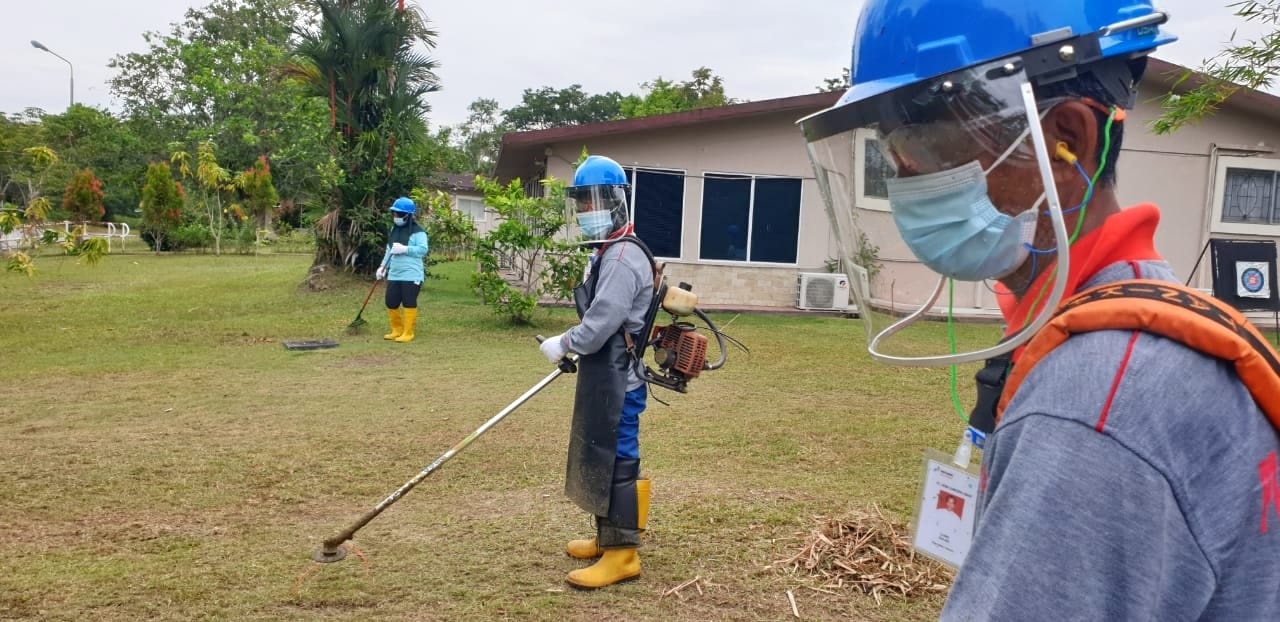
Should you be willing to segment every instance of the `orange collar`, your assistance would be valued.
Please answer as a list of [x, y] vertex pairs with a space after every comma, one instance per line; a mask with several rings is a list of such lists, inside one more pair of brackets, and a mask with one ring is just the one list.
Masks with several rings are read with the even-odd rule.
[[610, 234], [605, 241], [594, 243], [600, 245], [595, 248], [602, 255], [604, 250], [621, 238], [630, 235], [634, 235], [634, 225], [629, 223], [621, 229]]
[[[1124, 261], [1163, 260], [1154, 248], [1154, 235], [1160, 219], [1159, 209], [1154, 204], [1139, 204], [1108, 217], [1101, 226], [1079, 239], [1071, 246], [1070, 265], [1065, 296], [1070, 296], [1078, 292], [1084, 284], [1107, 266]], [[1041, 272], [1022, 300], [1016, 300], [1003, 285], [998, 284], [996, 288], [1001, 309], [1007, 325], [1006, 336], [1013, 334], [1028, 322], [1028, 316], [1038, 313], [1047, 300], [1053, 269]], [[1037, 300], [1037, 296], [1043, 289], [1046, 293]]]

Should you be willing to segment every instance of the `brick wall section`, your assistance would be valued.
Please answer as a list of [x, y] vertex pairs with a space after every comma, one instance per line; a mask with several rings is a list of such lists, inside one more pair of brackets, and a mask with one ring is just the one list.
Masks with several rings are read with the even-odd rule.
[[768, 267], [711, 265], [668, 262], [664, 271], [669, 283], [674, 286], [682, 281], [690, 283], [701, 304], [720, 305], [742, 305], [795, 308], [797, 275], [800, 271], [793, 267]]
[[[664, 272], [670, 285], [674, 287], [683, 281], [691, 284], [700, 304], [742, 307], [767, 307], [795, 309], [797, 293], [798, 274], [802, 272], [827, 272], [822, 267], [803, 271], [793, 266], [781, 267], [740, 266], [718, 264], [679, 263], [667, 260]], [[510, 282], [512, 274], [503, 274]], [[556, 302], [544, 298], [541, 303]]]

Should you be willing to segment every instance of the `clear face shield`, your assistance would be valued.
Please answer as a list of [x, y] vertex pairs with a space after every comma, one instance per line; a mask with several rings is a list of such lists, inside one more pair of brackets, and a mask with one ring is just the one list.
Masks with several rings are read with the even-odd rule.
[[[1070, 246], [1038, 113], [1057, 102], [1036, 102], [1032, 87], [1016, 58], [981, 65], [812, 115], [800, 122], [838, 246], [839, 258], [850, 279], [872, 357], [880, 361], [909, 366], [941, 366], [984, 360], [1018, 347], [1048, 321], [1065, 293]], [[934, 320], [946, 320], [951, 308], [995, 310], [998, 300], [994, 280], [1017, 277], [1030, 280], [1052, 263], [1057, 276], [1020, 295], [1039, 298], [1038, 310], [1025, 326], [1009, 327], [1017, 334], [995, 346], [957, 351]], [[1033, 246], [1042, 214], [1051, 222], [1056, 241], [1042, 249]]]
[[566, 204], [569, 239], [584, 243], [603, 242], [632, 222], [632, 216], [627, 199], [629, 188], [625, 185], [593, 185], [570, 187], [566, 189]]

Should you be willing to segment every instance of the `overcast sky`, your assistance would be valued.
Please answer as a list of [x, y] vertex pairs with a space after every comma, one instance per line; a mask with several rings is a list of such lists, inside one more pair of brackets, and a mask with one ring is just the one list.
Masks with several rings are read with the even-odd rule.
[[[709, 66], [724, 78], [729, 96], [757, 100], [814, 92], [816, 86], [848, 63], [853, 29], [861, 3], [856, 0], [650, 0], [644, 3], [611, 3], [598, 0], [473, 0], [409, 0], [422, 8], [440, 34], [434, 55], [441, 64], [442, 92], [431, 96], [433, 126], [455, 124], [466, 118], [466, 105], [478, 97], [496, 98], [504, 108], [518, 103], [524, 88], [581, 84], [587, 92], [636, 91], [639, 84], [659, 75], [679, 80], [699, 66]], [[62, 61], [29, 45], [33, 38], [74, 63], [76, 102], [117, 110], [106, 81], [113, 75], [107, 64], [114, 55], [144, 49], [142, 33], [166, 29], [190, 7], [205, 4], [208, 0], [63, 0], [58, 2], [0, 1], [6, 21], [0, 53], [0, 111], [16, 112], [30, 106], [61, 112], [68, 103], [68, 66]], [[1219, 50], [1237, 26], [1241, 37], [1258, 35], [1258, 28], [1248, 29], [1224, 7], [1231, 0], [1165, 0], [1159, 4], [1174, 16], [1169, 27], [1181, 40], [1156, 54], [1168, 61], [1193, 67]]]

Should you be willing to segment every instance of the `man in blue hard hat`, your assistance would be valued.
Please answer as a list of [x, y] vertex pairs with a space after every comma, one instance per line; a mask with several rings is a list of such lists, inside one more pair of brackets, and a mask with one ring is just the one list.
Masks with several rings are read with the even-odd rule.
[[[971, 422], [977, 438], [986, 433], [976, 532], [943, 613], [944, 620], [1280, 620], [1280, 488], [1275, 471], [1280, 444], [1275, 428], [1232, 366], [1179, 338], [1159, 336], [1141, 328], [1073, 333], [1039, 360], [1028, 354], [1069, 296], [1136, 280], [1178, 281], [1153, 244], [1160, 211], [1148, 203], [1122, 209], [1116, 197], [1116, 171], [1127, 108], [1131, 108], [1150, 53], [1175, 39], [1163, 27], [1168, 18], [1148, 0], [867, 0], [855, 31], [850, 88], [834, 107], [800, 121], [845, 263], [853, 271], [874, 269], [865, 245], [895, 233], [924, 266], [894, 275], [900, 288], [908, 275], [931, 271], [938, 284], [919, 312], [898, 320], [875, 280], [854, 287], [872, 358], [894, 364], [934, 367], [987, 360], [1001, 406], [975, 409]], [[1008, 327], [1004, 340], [980, 351], [960, 352], [945, 343], [922, 355], [917, 339], [903, 339], [954, 281], [995, 281]], [[890, 213], [854, 206], [856, 172], [876, 150], [893, 172], [887, 183]], [[1007, 378], [1021, 377], [1010, 392], [1000, 393]]]
[[596, 536], [569, 542], [565, 552], [577, 559], [599, 559], [591, 566], [570, 572], [566, 580], [576, 588], [595, 589], [639, 576], [641, 568], [638, 552], [641, 531], [646, 527], [650, 491], [648, 478], [640, 478], [639, 419], [646, 406], [647, 388], [635, 347], [649, 337], [644, 334], [645, 318], [654, 297], [655, 267], [651, 251], [634, 235], [633, 216], [628, 199], [628, 184], [622, 166], [610, 158], [591, 155], [576, 169], [573, 186], [567, 189], [567, 206], [583, 242], [593, 248], [585, 280], [573, 291], [580, 322], [562, 334], [544, 340], [540, 350], [554, 364], [571, 351], [580, 355], [565, 484], [566, 496], [595, 517]]

